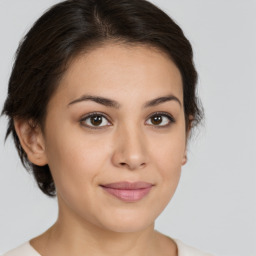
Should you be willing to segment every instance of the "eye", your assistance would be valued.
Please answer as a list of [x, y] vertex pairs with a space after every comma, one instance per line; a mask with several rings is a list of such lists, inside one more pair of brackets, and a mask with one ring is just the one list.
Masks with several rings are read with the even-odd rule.
[[111, 124], [108, 120], [103, 114], [97, 113], [92, 113], [82, 118], [80, 121], [81, 124], [89, 128], [95, 129], [100, 128], [111, 125]]
[[175, 122], [174, 118], [170, 115], [166, 113], [156, 113], [153, 115], [149, 117], [151, 118], [148, 118], [146, 123], [150, 125], [162, 127], [166, 127], [170, 125], [170, 124]]

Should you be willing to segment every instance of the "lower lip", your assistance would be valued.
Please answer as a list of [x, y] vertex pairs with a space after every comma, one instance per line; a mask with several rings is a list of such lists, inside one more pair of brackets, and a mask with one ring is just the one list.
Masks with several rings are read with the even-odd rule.
[[120, 189], [115, 189], [106, 187], [102, 187], [105, 191], [119, 199], [126, 202], [135, 202], [140, 200], [146, 196], [150, 191], [152, 187], [143, 188], [139, 189], [130, 190]]

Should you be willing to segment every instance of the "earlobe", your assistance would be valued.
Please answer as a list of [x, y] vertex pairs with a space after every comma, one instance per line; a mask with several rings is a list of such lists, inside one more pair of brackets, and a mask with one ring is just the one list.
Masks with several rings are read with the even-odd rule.
[[182, 165], [185, 165], [187, 162], [187, 155], [185, 154], [182, 160]]
[[22, 120], [18, 119], [20, 120], [14, 120], [14, 124], [15, 130], [19, 138], [20, 143], [23, 149], [26, 153], [29, 160], [31, 162], [36, 165], [42, 166], [47, 164], [47, 159], [45, 149], [45, 144], [43, 135], [40, 127], [32, 122], [32, 120]]

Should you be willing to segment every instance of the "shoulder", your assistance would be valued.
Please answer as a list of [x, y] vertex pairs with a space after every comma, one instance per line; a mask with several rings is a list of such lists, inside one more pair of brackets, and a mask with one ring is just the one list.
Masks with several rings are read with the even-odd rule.
[[178, 251], [178, 256], [213, 256], [213, 255], [203, 252], [191, 246], [185, 244], [179, 240], [177, 239], [173, 239], [177, 245]]
[[27, 242], [23, 244], [14, 249], [13, 249], [10, 251], [2, 255], [3, 256], [40, 256], [40, 254], [31, 246], [29, 242]]

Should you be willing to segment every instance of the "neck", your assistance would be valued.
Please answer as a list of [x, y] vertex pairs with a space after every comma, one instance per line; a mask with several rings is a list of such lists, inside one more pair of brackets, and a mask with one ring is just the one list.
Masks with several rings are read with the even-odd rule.
[[39, 238], [31, 241], [31, 245], [42, 255], [86, 255], [95, 256], [93, 255], [102, 256], [100, 255], [109, 256], [121, 256], [158, 255], [159, 249], [161, 246], [163, 235], [154, 230], [154, 223], [142, 230], [131, 232], [115, 232], [99, 226], [87, 221], [76, 215], [70, 210], [59, 207], [59, 214], [56, 223]]
[[[127, 233], [119, 233], [106, 230], [96, 227], [89, 223], [85, 223], [76, 225], [69, 226], [69, 224], [63, 222], [59, 219], [51, 229], [50, 239], [53, 244], [65, 245], [65, 252], [69, 251], [68, 255], [91, 255], [89, 256], [98, 255], [96, 256], [102, 255], [106, 256], [111, 255], [111, 256], [118, 255], [118, 256], [123, 255], [127, 256], [130, 255], [150, 255], [150, 253], [149, 246], [154, 244], [156, 235], [153, 225], [142, 231]], [[150, 246], [151, 250], [153, 246]], [[60, 255], [64, 255], [63, 253]]]

